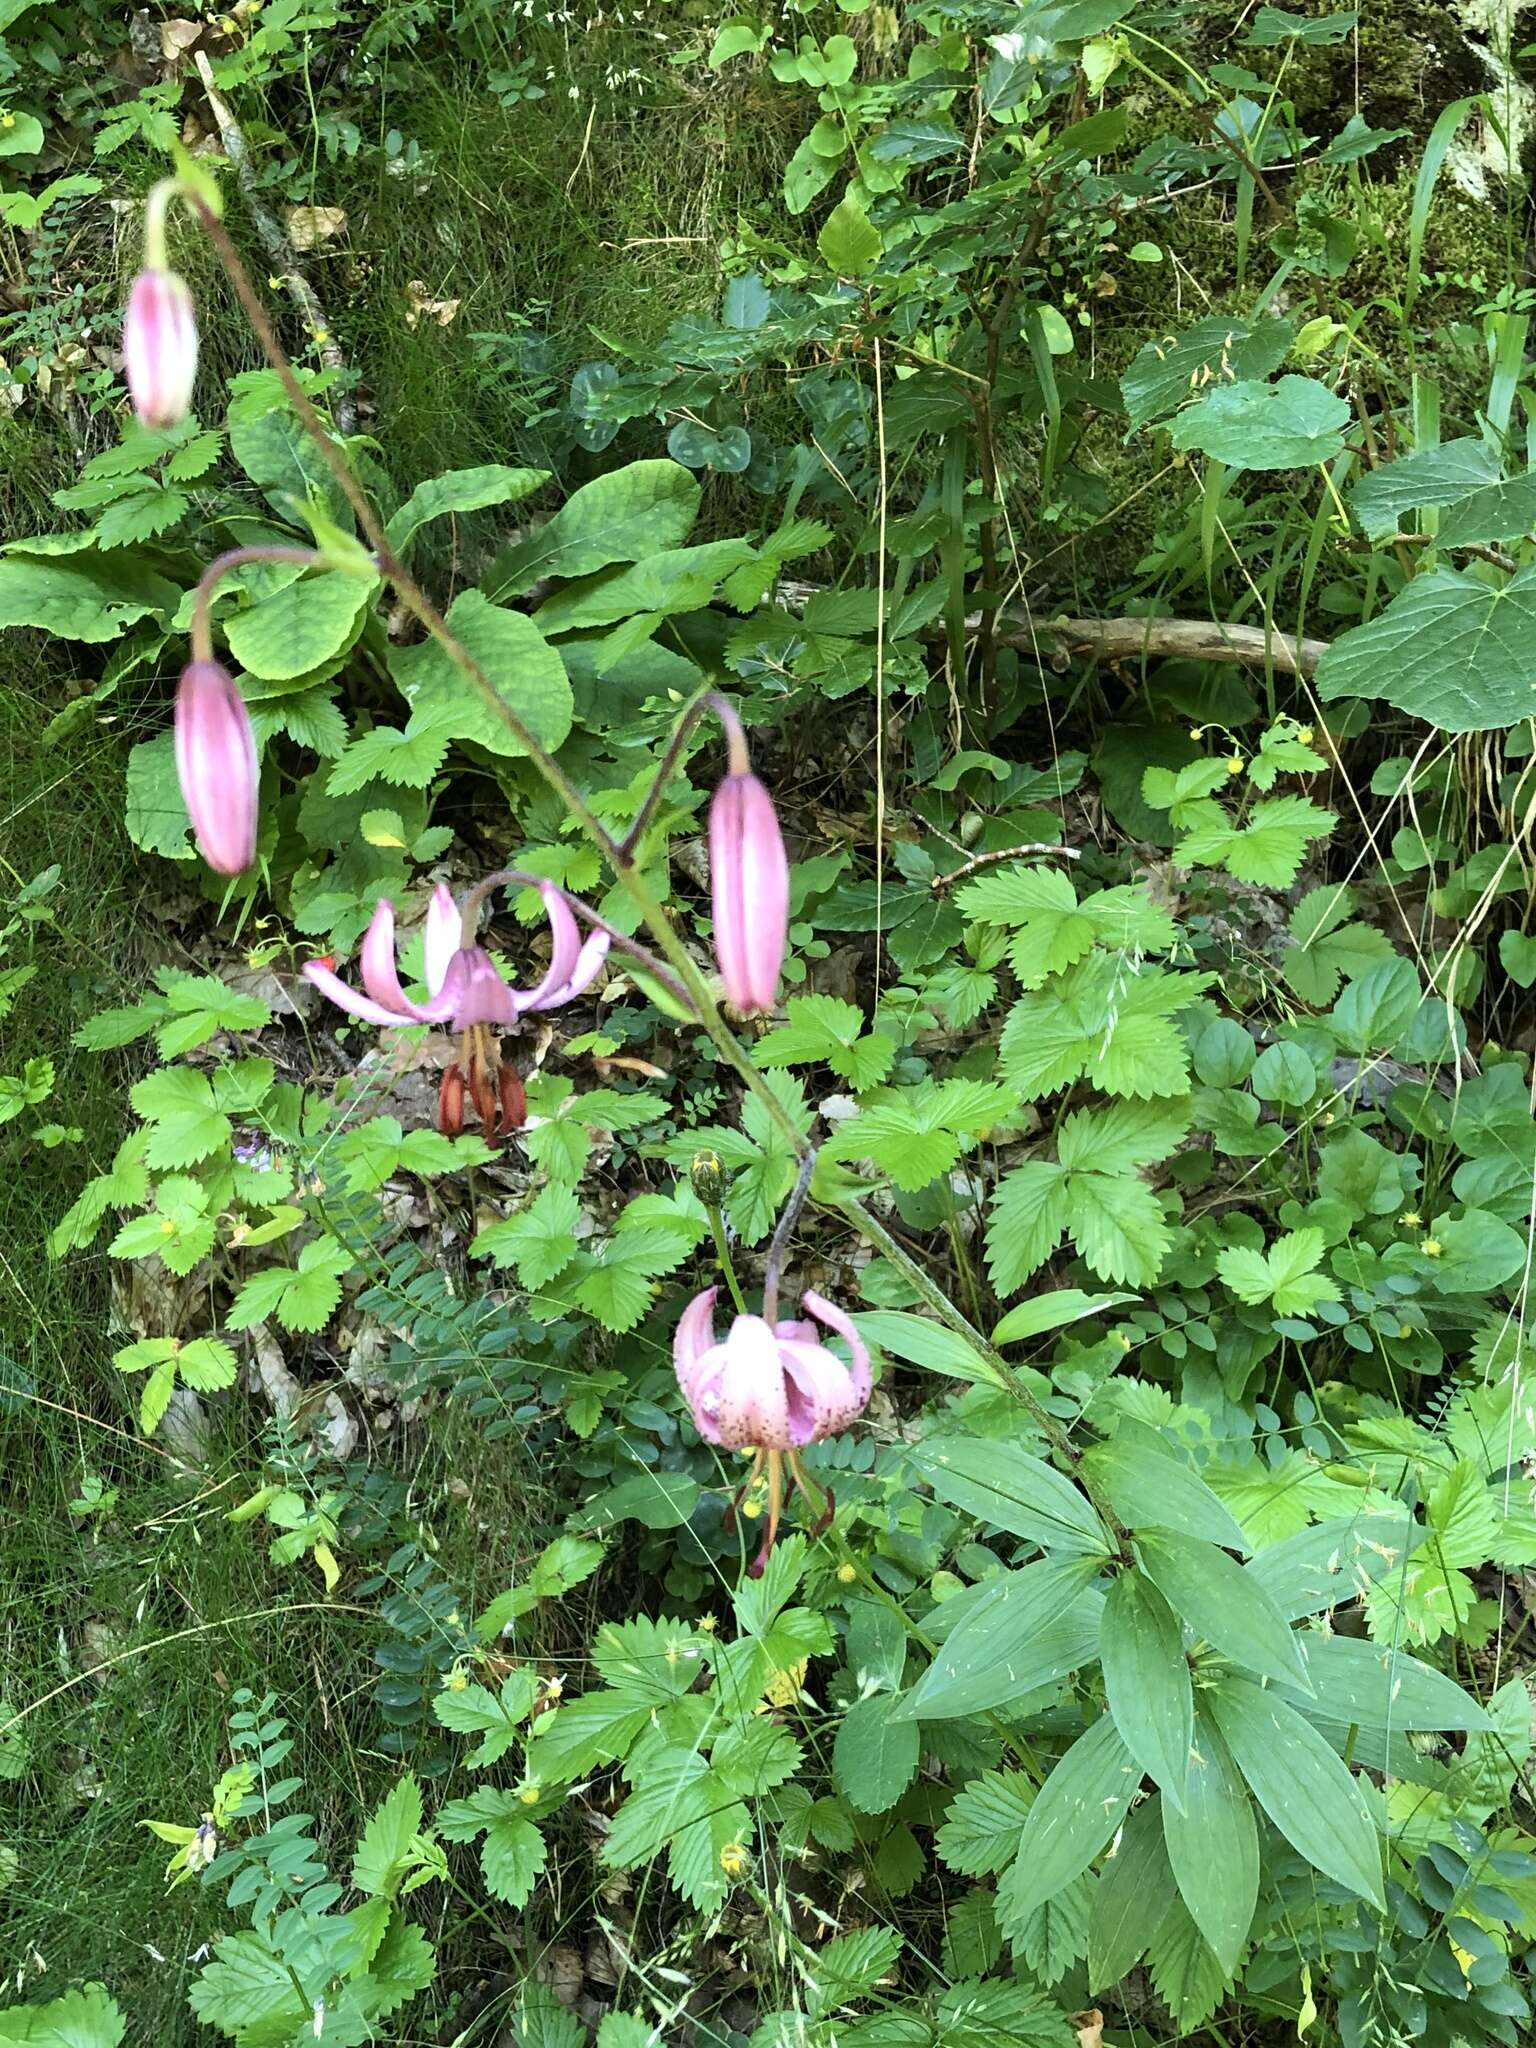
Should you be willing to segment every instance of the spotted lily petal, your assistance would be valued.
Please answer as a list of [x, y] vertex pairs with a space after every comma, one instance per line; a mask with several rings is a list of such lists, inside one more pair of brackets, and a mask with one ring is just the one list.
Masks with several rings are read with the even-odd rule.
[[761, 1316], [738, 1315], [725, 1342], [715, 1349], [722, 1359], [717, 1373], [700, 1372], [700, 1401], [718, 1396], [718, 1409], [714, 1417], [722, 1445], [731, 1448], [755, 1447], [784, 1450], [798, 1441], [790, 1433], [785, 1380], [780, 1353], [780, 1341]]

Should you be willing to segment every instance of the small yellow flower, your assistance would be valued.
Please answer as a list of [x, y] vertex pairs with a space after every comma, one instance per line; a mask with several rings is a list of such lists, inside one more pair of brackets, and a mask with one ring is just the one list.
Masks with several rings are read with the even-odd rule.
[[1406, 1322], [1400, 1323], [1398, 1334], [1400, 1339], [1406, 1340], [1413, 1335], [1413, 1326]]
[[717, 1617], [712, 1613], [707, 1613], [699, 1619], [697, 1625], [701, 1632], [712, 1635], [718, 1628]]
[[1189, 728], [1189, 738], [1193, 741], [1200, 741], [1204, 735], [1204, 727], [1196, 725]]
[[1229, 777], [1235, 777], [1243, 772], [1245, 765], [1243, 757], [1239, 754], [1234, 754], [1226, 758], [1225, 765], [1226, 772]]
[[330, 339], [329, 331], [324, 328], [315, 328], [312, 333], [313, 344], [318, 348], [324, 348], [328, 343]]
[[269, 274], [267, 281], [268, 289], [275, 291], [280, 290], [285, 282], [281, 275]]
[[1424, 1239], [1420, 1246], [1421, 1253], [1428, 1258], [1436, 1258], [1441, 1255], [1443, 1247], [1439, 1240], [1431, 1236]]
[[739, 1878], [749, 1866], [750, 1856], [746, 1846], [737, 1842], [732, 1842], [723, 1846], [719, 1853], [719, 1862], [722, 1872], [728, 1877], [734, 1879]]
[[762, 1510], [762, 1502], [754, 1498], [742, 1502], [739, 1511], [744, 1518], [755, 1519], [761, 1516]]
[[0, 117], [0, 126], [7, 130], [14, 128], [16, 118], [13, 113], [8, 112]]
[[1335, 1120], [1335, 1113], [1331, 1111], [1324, 1111], [1320, 1119], [1325, 1126], [1332, 1125]]
[[1296, 736], [1299, 742], [1304, 745], [1310, 745], [1314, 738], [1314, 729], [1310, 726], [1302, 726], [1298, 731]]
[[546, 1681], [544, 1692], [547, 1701], [557, 1701], [563, 1697], [563, 1679], [557, 1675]]
[[1403, 1213], [1398, 1219], [1400, 1224], [1405, 1227], [1413, 1227], [1419, 1225], [1422, 1219], [1418, 1211], [1410, 1210]]
[[445, 1690], [455, 1693], [463, 1692], [467, 1687], [469, 1681], [467, 1672], [461, 1664], [455, 1664], [444, 1680]]
[[844, 1563], [838, 1567], [836, 1575], [839, 1584], [850, 1585], [856, 1582], [858, 1576], [856, 1568], [851, 1563]]
[[541, 1796], [541, 1787], [535, 1782], [529, 1782], [519, 1787], [517, 1796], [520, 1802], [526, 1806], [531, 1806], [537, 1804]]
[[176, 1225], [173, 1220], [167, 1218], [162, 1220], [160, 1227], [160, 1233], [165, 1236], [174, 1236], [176, 1232]]

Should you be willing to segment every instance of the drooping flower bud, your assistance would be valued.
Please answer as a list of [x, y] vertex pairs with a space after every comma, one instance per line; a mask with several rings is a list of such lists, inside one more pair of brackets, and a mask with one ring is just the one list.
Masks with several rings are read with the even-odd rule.
[[747, 1014], [769, 1011], [775, 1002], [788, 933], [789, 875], [787, 859], [773, 801], [763, 783], [749, 769], [740, 773], [735, 765], [715, 791], [710, 810], [709, 841], [715, 948], [728, 1000], [735, 1009]]
[[164, 268], [147, 268], [138, 273], [130, 293], [123, 324], [125, 372], [136, 414], [142, 425], [156, 430], [174, 427], [185, 418], [190, 407], [198, 360], [198, 336], [192, 296], [179, 274]]
[[254, 859], [258, 816], [259, 770], [255, 742], [248, 711], [235, 681], [217, 660], [205, 659], [192, 661], [182, 673], [174, 706], [174, 749], [179, 783], [199, 847], [209, 865], [221, 874], [236, 875], [249, 866]]

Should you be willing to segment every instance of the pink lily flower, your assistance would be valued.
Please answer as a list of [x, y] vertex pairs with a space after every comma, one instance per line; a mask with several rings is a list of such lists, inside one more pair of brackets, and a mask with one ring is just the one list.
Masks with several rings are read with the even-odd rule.
[[[728, 1449], [756, 1448], [756, 1459], [738, 1501], [767, 1465], [769, 1517], [764, 1544], [751, 1572], [759, 1576], [774, 1541], [784, 1496], [783, 1463], [788, 1462], [790, 1481], [810, 1497], [814, 1491], [799, 1461], [799, 1449], [845, 1430], [866, 1407], [872, 1390], [869, 1354], [849, 1316], [818, 1294], [807, 1289], [800, 1304], [816, 1321], [790, 1318], [771, 1324], [760, 1316], [738, 1314], [723, 1342], [715, 1339], [713, 1309], [718, 1290], [710, 1287], [694, 1298], [680, 1317], [674, 1337], [674, 1364], [679, 1384], [702, 1439]], [[816, 1323], [823, 1323], [847, 1342], [852, 1362], [845, 1365], [822, 1341]], [[830, 1520], [834, 1502], [828, 1489], [817, 1530]]]
[[729, 1003], [747, 1015], [771, 1011], [776, 999], [789, 925], [789, 868], [773, 800], [763, 782], [751, 771], [744, 736], [733, 714], [728, 725], [728, 772], [713, 796], [709, 820], [709, 848], [715, 949]]
[[198, 335], [193, 300], [184, 279], [169, 269], [149, 267], [137, 274], [124, 314], [123, 341], [125, 373], [138, 421], [150, 429], [167, 429], [180, 424], [190, 408], [198, 360]]
[[318, 960], [305, 964], [304, 975], [339, 1007], [367, 1021], [386, 1026], [447, 1022], [456, 1033], [491, 1024], [509, 1030], [526, 1012], [554, 1008], [580, 994], [597, 976], [611, 943], [608, 932], [597, 928], [584, 943], [563, 892], [549, 884], [541, 888], [553, 940], [550, 966], [541, 983], [529, 990], [515, 990], [502, 979], [489, 955], [481, 946], [463, 943], [461, 913], [446, 885], [439, 884], [433, 891], [424, 926], [426, 1002], [413, 1002], [404, 995], [395, 965], [395, 914], [392, 902], [381, 898], [363, 941], [360, 958], [364, 993], [359, 993]]
[[584, 941], [565, 894], [551, 883], [539, 884], [552, 934], [551, 961], [544, 978], [530, 990], [513, 989], [502, 979], [487, 951], [466, 938], [466, 918], [445, 885], [437, 885], [430, 900], [423, 933], [427, 1000], [418, 1003], [405, 997], [396, 966], [394, 905], [381, 898], [360, 949], [363, 992], [356, 991], [320, 959], [305, 963], [304, 976], [342, 1010], [379, 1025], [447, 1024], [459, 1039], [458, 1060], [444, 1072], [439, 1099], [439, 1127], [454, 1135], [461, 1129], [466, 1091], [491, 1142], [522, 1126], [525, 1107], [523, 1086], [516, 1070], [502, 1063], [497, 1040], [526, 1013], [555, 1008], [582, 993], [598, 975], [609, 949], [612, 935], [599, 926]]
[[254, 859], [258, 818], [259, 770], [253, 731], [246, 704], [233, 678], [217, 660], [206, 659], [190, 662], [180, 678], [173, 715], [174, 753], [180, 787], [200, 850], [212, 868], [224, 875], [239, 875]]

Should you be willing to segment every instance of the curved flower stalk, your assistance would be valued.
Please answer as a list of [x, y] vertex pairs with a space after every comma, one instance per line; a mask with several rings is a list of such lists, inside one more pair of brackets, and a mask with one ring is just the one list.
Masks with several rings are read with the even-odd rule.
[[[801, 1296], [801, 1307], [814, 1319], [791, 1318], [770, 1322], [761, 1316], [739, 1314], [722, 1342], [716, 1340], [712, 1311], [719, 1290], [711, 1287], [695, 1297], [679, 1319], [673, 1342], [676, 1375], [699, 1433], [707, 1443], [730, 1449], [754, 1448], [756, 1457], [738, 1502], [767, 1468], [768, 1520], [762, 1548], [750, 1571], [759, 1577], [774, 1542], [785, 1497], [784, 1475], [810, 1499], [815, 1492], [797, 1456], [802, 1447], [845, 1430], [867, 1406], [871, 1390], [870, 1359], [853, 1323], [845, 1313], [810, 1289]], [[846, 1340], [853, 1361], [846, 1365], [822, 1342], [818, 1321]], [[829, 1523], [835, 1504], [828, 1488], [815, 1530]]]

